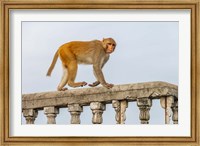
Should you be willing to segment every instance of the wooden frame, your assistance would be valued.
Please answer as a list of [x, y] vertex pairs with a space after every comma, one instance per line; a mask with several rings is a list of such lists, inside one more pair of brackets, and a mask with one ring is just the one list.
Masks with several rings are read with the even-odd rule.
[[[74, 144], [81, 145], [95, 145], [110, 145], [117, 144], [115, 145], [128, 144], [138, 144], [159, 145], [163, 144], [170, 145], [199, 145], [199, 125], [200, 107], [198, 106], [200, 103], [199, 97], [200, 92], [199, 87], [200, 80], [199, 79], [200, 63], [199, 32], [199, 11], [200, 13], [199, 4], [200, 0], [194, 0], [168, 1], [164, 0], [160, 1], [140, 1], [133, 0], [129, 1], [111, 0], [99, 0], [95, 1], [89, 0], [85, 1], [61, 0], [57, 0], [53, 1], [45, 0], [40, 1], [34, 0], [25, 1], [21, 0], [2, 0], [1, 3], [1, 45], [0, 62], [1, 66], [0, 77], [0, 93], [1, 107], [0, 111], [1, 127], [1, 145], [23, 145], [21, 144], [29, 145], [33, 144], [36, 145], [53, 144], [53, 145], [57, 144], [70, 145]], [[10, 127], [9, 126], [9, 10], [12, 9], [75, 9], [80, 9], [190, 9], [191, 11], [191, 68], [191, 88], [192, 92], [191, 97], [191, 137], [56, 137], [52, 138], [44, 137], [9, 137], [9, 131]]]

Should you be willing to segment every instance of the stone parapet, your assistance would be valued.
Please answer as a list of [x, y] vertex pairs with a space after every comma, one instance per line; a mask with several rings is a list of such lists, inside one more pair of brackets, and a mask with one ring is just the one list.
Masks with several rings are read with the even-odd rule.
[[113, 108], [116, 114], [114, 116], [117, 124], [125, 124], [126, 116], [126, 111], [129, 102], [137, 102], [137, 105], [140, 111], [139, 118], [142, 124], [149, 124], [150, 116], [150, 110], [152, 106], [152, 101], [159, 98], [161, 106], [165, 111], [165, 124], [170, 124], [170, 120], [172, 119], [174, 124], [178, 124], [178, 86], [164, 82], [146, 82], [144, 83], [129, 84], [119, 85], [115, 85], [113, 88], [109, 89], [102, 87], [75, 89], [63, 91], [58, 91], [27, 94], [22, 94], [22, 111], [25, 118], [27, 124], [34, 124], [35, 119], [37, 116], [38, 110], [44, 110], [44, 113], [47, 117], [47, 124], [56, 124], [56, 117], [59, 112], [59, 108], [68, 108], [68, 112], [70, 112], [71, 118], [71, 124], [81, 124], [80, 116], [83, 111], [83, 106], [90, 106], [91, 111], [93, 115], [92, 120], [91, 118], [93, 124], [103, 124], [103, 114], [106, 109], [106, 104], [112, 104]]
[[45, 107], [65, 107], [70, 104], [79, 104], [80, 106], [87, 105], [89, 106], [91, 102], [97, 102], [112, 103], [113, 100], [120, 100], [135, 101], [139, 98], [144, 98], [149, 97], [153, 99], [158, 99], [161, 97], [172, 96], [178, 99], [178, 87], [175, 85], [164, 82], [146, 82], [144, 83], [128, 84], [120, 85], [116, 85], [111, 89], [107, 89], [103, 87], [85, 88], [74, 89], [63, 91], [44, 92], [40, 93], [24, 94], [22, 96], [22, 108], [25, 109], [39, 109]]

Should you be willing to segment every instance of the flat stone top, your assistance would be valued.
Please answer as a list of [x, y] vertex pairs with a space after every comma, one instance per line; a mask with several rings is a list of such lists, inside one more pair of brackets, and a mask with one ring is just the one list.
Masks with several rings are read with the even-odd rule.
[[43, 99], [48, 98], [46, 99], [52, 98], [67, 97], [76, 96], [80, 96], [85, 95], [83, 96], [91, 95], [95, 95], [107, 93], [113, 93], [129, 91], [137, 90], [141, 90], [157, 88], [165, 88], [172, 89], [177, 92], [178, 92], [178, 86], [166, 82], [156, 81], [154, 82], [147, 82], [130, 84], [116, 85], [114, 85], [114, 87], [110, 89], [108, 89], [104, 87], [92, 87], [86, 88], [72, 89], [64, 91], [54, 91], [37, 93], [25, 94], [22, 95], [22, 100], [32, 100]]

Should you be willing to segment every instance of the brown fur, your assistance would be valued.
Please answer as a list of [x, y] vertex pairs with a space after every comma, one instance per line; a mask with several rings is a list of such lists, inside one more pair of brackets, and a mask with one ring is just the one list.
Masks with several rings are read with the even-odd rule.
[[63, 76], [59, 85], [58, 86], [57, 90], [61, 91], [62, 90], [66, 90], [66, 88], [62, 88], [67, 84], [72, 87], [78, 87], [87, 85], [87, 83], [83, 81], [84, 82], [74, 82], [76, 77], [78, 66], [78, 64], [93, 64], [94, 74], [97, 80], [97, 81], [92, 84], [88, 85], [92, 87], [102, 84], [104, 87], [109, 88], [113, 87], [113, 84], [110, 84], [105, 81], [104, 76], [102, 72], [103, 65], [108, 61], [109, 57], [109, 53], [110, 55], [114, 50], [116, 46], [116, 42], [111, 38], [105, 38], [107, 39], [103, 39], [103, 41], [96, 40], [90, 41], [74, 41], [61, 45], [55, 54], [52, 62], [48, 70], [47, 75], [48, 76], [50, 76], [53, 69], [59, 56], [62, 62], [63, 68]]

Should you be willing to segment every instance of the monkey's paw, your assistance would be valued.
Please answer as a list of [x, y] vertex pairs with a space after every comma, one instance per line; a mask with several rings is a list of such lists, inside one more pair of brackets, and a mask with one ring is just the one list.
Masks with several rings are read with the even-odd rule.
[[92, 84], [88, 84], [88, 86], [93, 87], [97, 86], [101, 83], [98, 81], [94, 82]]
[[81, 82], [81, 85], [80, 86], [82, 87], [87, 85], [87, 82]]
[[108, 89], [112, 88], [114, 85], [115, 84], [111, 84], [107, 83], [103, 86], [106, 87]]
[[69, 89], [67, 88], [61, 88], [63, 89], [58, 89], [58, 91], [65, 91]]

